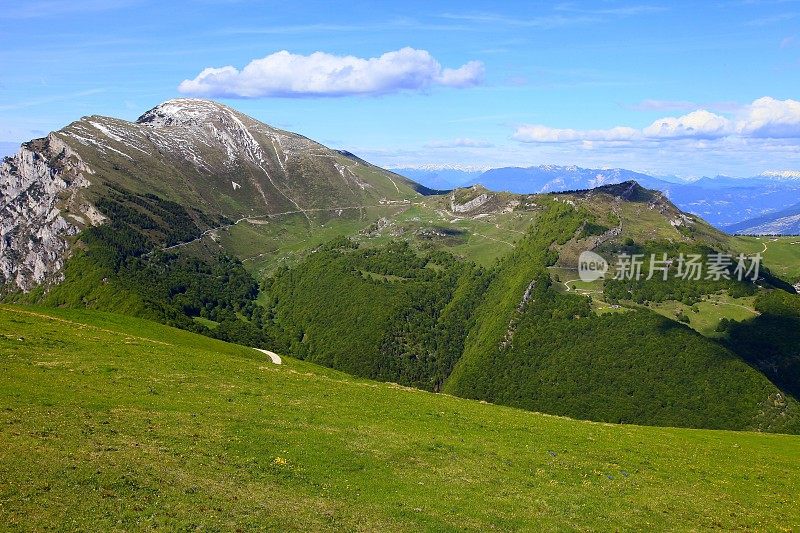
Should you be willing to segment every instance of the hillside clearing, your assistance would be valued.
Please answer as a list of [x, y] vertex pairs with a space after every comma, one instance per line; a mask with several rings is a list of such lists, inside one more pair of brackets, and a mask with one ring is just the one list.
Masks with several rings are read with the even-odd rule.
[[800, 282], [800, 236], [766, 237], [737, 236], [731, 238], [731, 242], [740, 249], [749, 253], [763, 253], [763, 263], [776, 274], [793, 283]]

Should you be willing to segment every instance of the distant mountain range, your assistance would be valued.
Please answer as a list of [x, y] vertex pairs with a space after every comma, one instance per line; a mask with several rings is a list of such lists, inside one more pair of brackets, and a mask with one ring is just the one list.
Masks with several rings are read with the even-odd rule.
[[749, 235], [800, 235], [800, 203], [783, 210], [728, 226], [724, 228], [726, 232]]
[[[712, 224], [727, 231], [738, 231], [744, 221], [755, 219], [759, 222], [747, 223], [742, 228], [750, 228], [768, 223], [767, 218], [782, 213], [800, 201], [800, 174], [792, 172], [775, 172], [748, 178], [736, 178], [724, 176], [705, 177], [695, 181], [685, 181], [672, 177], [658, 177], [624, 169], [592, 169], [573, 166], [542, 165], [529, 167], [507, 167], [488, 169], [428, 166], [409, 168], [393, 168], [394, 171], [426, 186], [437, 189], [446, 189], [480, 184], [492, 190], [520, 193], [539, 193], [591, 188], [603, 185], [633, 180], [648, 188], [662, 191], [681, 209], [703, 217]], [[770, 227], [792, 232], [791, 221], [784, 221], [778, 226]]]

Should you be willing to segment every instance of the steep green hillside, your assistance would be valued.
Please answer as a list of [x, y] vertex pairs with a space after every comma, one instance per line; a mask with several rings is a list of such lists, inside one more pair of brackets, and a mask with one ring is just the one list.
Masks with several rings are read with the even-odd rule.
[[234, 340], [254, 346], [272, 346], [274, 342], [261, 327], [261, 308], [255, 305], [259, 285], [239, 260], [225, 254], [197, 254], [185, 253], [174, 245], [199, 237], [213, 224], [224, 223], [225, 219], [211, 219], [202, 212], [162, 199], [155, 195], [142, 195], [116, 187], [96, 205], [108, 221], [102, 225], [88, 228], [79, 235], [72, 257], [66, 263], [63, 282], [51, 287], [40, 286], [29, 293], [14, 292], [6, 297], [7, 301], [40, 303], [52, 306], [85, 307], [135, 315], [227, 340]]
[[281, 347], [298, 357], [357, 375], [419, 387], [438, 391], [461, 355], [466, 334], [475, 323], [471, 316], [489, 279], [486, 271], [441, 251], [419, 255], [405, 242], [392, 243], [384, 248], [360, 248], [350, 240], [341, 239], [324, 245], [305, 261], [293, 268], [280, 270], [265, 282], [263, 302], [274, 322], [269, 330], [272, 337], [282, 342]]
[[761, 371], [784, 390], [796, 398], [800, 398], [800, 296], [792, 295], [782, 291], [772, 291], [759, 294], [755, 300], [754, 307], [761, 314], [746, 321], [724, 323], [725, 341], [730, 348]]
[[791, 436], [610, 425], [570, 420], [360, 380], [292, 359], [277, 367], [255, 351], [131, 318], [78, 310], [50, 310], [2, 306], [0, 316], [0, 522], [11, 529], [324, 530], [656, 529], [792, 530], [800, 526], [798, 438]]
[[685, 327], [644, 309], [632, 313], [595, 315], [586, 297], [555, 292], [545, 269], [556, 260], [550, 243], [567, 243], [585, 222], [579, 210], [557, 202], [541, 216], [529, 236], [521, 241], [517, 249], [502, 261], [477, 311], [476, 323], [465, 343], [465, 350], [443, 390], [457, 395], [575, 417], [614, 422], [737, 429], [752, 428], [782, 431], [800, 431], [799, 404], [784, 394], [757, 371], [723, 347]]

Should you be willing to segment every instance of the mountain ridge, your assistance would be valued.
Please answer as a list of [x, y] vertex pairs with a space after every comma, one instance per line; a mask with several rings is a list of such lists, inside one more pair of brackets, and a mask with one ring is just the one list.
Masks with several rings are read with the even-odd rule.
[[437, 188], [450, 188], [481, 184], [494, 191], [507, 191], [523, 194], [528, 194], [590, 188], [608, 183], [618, 183], [632, 179], [648, 188], [659, 190], [665, 194], [683, 210], [702, 217], [718, 228], [723, 229], [727, 226], [789, 207], [794, 203], [792, 198], [800, 197], [800, 181], [789, 171], [770, 173], [755, 177], [735, 178], [724, 176], [704, 177], [691, 181], [658, 177], [621, 168], [586, 168], [574, 165], [540, 165], [525, 167], [510, 166], [493, 168], [485, 171], [469, 171], [454, 169], [439, 165], [419, 168], [395, 168], [396, 171], [429, 186], [435, 184]]
[[[28, 293], [7, 292], [4, 301], [99, 309], [144, 317], [227, 341], [278, 351], [366, 377], [552, 413], [602, 421], [797, 432], [798, 404], [714, 337], [680, 313], [657, 313], [666, 299], [694, 305], [711, 296], [750, 297], [784, 287], [765, 268], [757, 283], [619, 283], [581, 293], [572, 290], [573, 277], [582, 251], [594, 250], [612, 259], [622, 254], [737, 252], [736, 241], [674, 205], [668, 195], [630, 180], [619, 170], [600, 175], [574, 167], [548, 167], [543, 171], [572, 173], [571, 190], [545, 194], [496, 193], [479, 184], [427, 197], [416, 183], [374, 166], [348, 152], [331, 150], [302, 136], [274, 129], [218, 103], [183, 99], [162, 103], [132, 122], [92, 115], [29, 144], [2, 166], [3, 234], [2, 263], [12, 282]], [[763, 357], [773, 338], [790, 339], [783, 333], [755, 341], [749, 327], [719, 322], [754, 346], [745, 355], [758, 368], [782, 367], [781, 387], [794, 392], [795, 363], [785, 345]], [[788, 316], [762, 319], [778, 332], [794, 327], [794, 294], [774, 303], [771, 308]], [[592, 190], [582, 187], [584, 178], [594, 180]], [[620, 367], [618, 354], [625, 354], [626, 367]], [[581, 357], [592, 352], [593, 364]], [[565, 370], [570, 378], [553, 377]]]
[[94, 115], [84, 117], [45, 137], [23, 144], [16, 155], [3, 159], [0, 169], [0, 209], [6, 213], [0, 228], [0, 276], [24, 290], [58, 277], [69, 248], [68, 240], [84, 229], [104, 223], [106, 217], [95, 208], [96, 201], [108, 194], [108, 186], [121, 187], [134, 193], [159, 195], [165, 199], [192, 206], [214, 217], [238, 218], [295, 211], [312, 220], [314, 212], [376, 205], [385, 201], [406, 201], [427, 191], [412, 181], [326, 147], [303, 136], [276, 129], [219, 103], [195, 99], [176, 99], [165, 102], [143, 113], [136, 122]]

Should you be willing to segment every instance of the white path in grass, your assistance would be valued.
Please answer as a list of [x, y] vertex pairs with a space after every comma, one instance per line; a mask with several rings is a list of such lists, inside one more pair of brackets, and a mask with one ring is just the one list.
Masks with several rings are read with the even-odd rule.
[[271, 351], [265, 349], [255, 348], [254, 349], [265, 354], [270, 357], [270, 358], [272, 362], [273, 363], [277, 365], [281, 365], [282, 361], [281, 357], [277, 354]]

